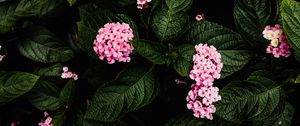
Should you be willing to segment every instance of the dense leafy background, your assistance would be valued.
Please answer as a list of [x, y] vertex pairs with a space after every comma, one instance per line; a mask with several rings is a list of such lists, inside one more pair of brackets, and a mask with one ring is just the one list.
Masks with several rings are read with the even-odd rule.
[[[151, 126], [156, 125], [179, 126], [201, 125], [206, 126], [224, 126], [247, 125], [252, 126], [300, 125], [299, 104], [297, 100], [300, 96], [299, 90], [300, 76], [299, 68], [300, 50], [300, 2], [293, 0], [228, 0], [224, 1], [214, 0], [154, 0], [143, 10], [136, 10], [136, 0], [0, 0], [0, 43], [2, 47], [0, 54], [7, 55], [0, 64], [0, 125], [9, 125], [13, 120], [22, 125], [35, 126], [43, 116], [44, 111], [48, 111], [53, 118], [53, 126], [121, 126], [132, 125]], [[223, 66], [221, 79], [215, 81], [215, 85], [221, 89], [222, 100], [216, 104], [217, 110], [213, 121], [194, 118], [191, 111], [187, 110], [185, 98], [193, 82], [187, 78], [192, 65], [192, 57], [195, 53], [194, 44], [205, 43], [215, 46], [222, 55]], [[131, 63], [117, 63], [110, 65], [98, 59], [94, 52], [92, 43], [99, 28], [108, 22], [127, 22], [133, 30], [135, 40], [129, 41], [135, 48]], [[276, 59], [264, 52], [268, 42], [262, 36], [263, 26], [276, 24], [277, 22], [282, 25], [293, 49], [292, 57]], [[79, 75], [79, 80], [60, 79], [63, 66], [67, 66]], [[194, 17], [202, 12], [205, 16], [205, 20], [197, 22]], [[175, 78], [187, 82], [187, 84], [175, 84]]]

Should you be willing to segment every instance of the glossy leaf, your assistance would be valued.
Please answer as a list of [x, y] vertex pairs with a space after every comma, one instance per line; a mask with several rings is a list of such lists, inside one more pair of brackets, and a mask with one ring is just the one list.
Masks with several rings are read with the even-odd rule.
[[56, 64], [55, 64], [49, 67], [42, 68], [36, 69], [35, 73], [40, 76], [61, 76], [61, 73], [64, 71], [62, 70], [63, 66], [59, 63], [58, 63]]
[[161, 41], [167, 41], [180, 36], [183, 32], [182, 32], [185, 28], [189, 20], [189, 16], [185, 13], [190, 7], [192, 4], [192, 0], [184, 0], [180, 1], [174, 0], [165, 0], [165, 3], [161, 5], [163, 6], [157, 8], [154, 12], [153, 15], [152, 28], [156, 35], [159, 39]]
[[281, 87], [276, 85], [273, 81], [267, 78], [257, 76], [257, 81], [253, 80], [245, 81], [234, 81], [229, 84], [222, 89], [220, 93], [222, 100], [216, 103], [217, 109], [217, 114], [223, 118], [230, 121], [246, 121], [253, 120], [257, 121], [269, 119], [276, 118], [283, 112], [284, 106], [284, 101]]
[[117, 120], [121, 116], [131, 111], [136, 110], [148, 104], [155, 98], [157, 90], [156, 82], [154, 76], [154, 67], [151, 67], [145, 63], [143, 67], [136, 64], [133, 64], [118, 75], [115, 81], [108, 83], [106, 87], [100, 87], [96, 92], [93, 98], [90, 106], [87, 111], [86, 116], [87, 118], [103, 122], [112, 122]]
[[66, 106], [70, 106], [68, 105], [72, 104], [74, 96], [75, 96], [75, 81], [73, 80], [69, 80], [67, 84], [64, 86], [59, 95], [59, 98], [64, 102]]
[[28, 92], [33, 88], [39, 78], [39, 76], [33, 74], [22, 72], [9, 72], [1, 71], [0, 74], [0, 106], [4, 105], [6, 103], [11, 101]]
[[33, 27], [28, 31], [29, 35], [24, 38], [24, 41], [18, 43], [18, 48], [21, 53], [26, 57], [32, 60], [39, 62], [45, 63], [62, 62], [70, 60], [74, 56], [73, 51], [69, 48], [60, 44], [63, 43], [59, 39], [55, 37], [55, 35], [46, 29], [41, 27]]
[[200, 21], [202, 22], [198, 22], [191, 25], [189, 30], [187, 33], [187, 40], [190, 44], [197, 45], [200, 43], [207, 43], [208, 45], [212, 45], [217, 48], [218, 51], [221, 55], [223, 64], [223, 68], [221, 74], [221, 78], [222, 78], [226, 77], [238, 71], [244, 67], [249, 61], [251, 58], [251, 52], [247, 49], [245, 48], [246, 44], [245, 43], [240, 35], [227, 28], [211, 22], [207, 21]]
[[155, 64], [164, 64], [168, 63], [167, 59], [165, 55], [164, 50], [166, 50], [163, 45], [146, 40], [136, 40], [136, 39], [132, 41], [131, 42], [134, 47], [134, 51], [138, 53], [144, 57], [148, 60], [154, 63]]
[[34, 106], [40, 110], [44, 111], [48, 110], [52, 111], [56, 110], [61, 107], [62, 103], [62, 102], [58, 97], [60, 89], [54, 84], [46, 81], [39, 80], [37, 83], [37, 85], [33, 88], [28, 97], [29, 102]]
[[296, 59], [299, 59], [300, 59], [300, 2], [298, 2], [294, 0], [284, 0], [282, 1], [281, 10], [282, 13], [281, 13], [283, 25], [283, 27], [287, 36], [289, 40], [289, 42], [292, 46], [292, 48], [296, 51], [294, 51]]
[[280, 8], [279, 6], [280, 0], [235, 0], [234, 13], [234, 17], [236, 26], [238, 30], [244, 38], [244, 40], [248, 41], [249, 44], [253, 46], [253, 48], [257, 49], [257, 47], [261, 47], [258, 49], [264, 52], [265, 52], [265, 46], [266, 48], [269, 42], [264, 38], [263, 37], [262, 33], [264, 29], [265, 26], [270, 25], [274, 25], [276, 22], [278, 18]]
[[194, 47], [190, 45], [182, 45], [178, 47], [177, 50], [178, 55], [173, 62], [173, 67], [177, 72], [179, 74], [184, 77], [188, 75], [190, 70], [191, 69], [193, 64], [192, 63], [193, 55], [196, 53]]

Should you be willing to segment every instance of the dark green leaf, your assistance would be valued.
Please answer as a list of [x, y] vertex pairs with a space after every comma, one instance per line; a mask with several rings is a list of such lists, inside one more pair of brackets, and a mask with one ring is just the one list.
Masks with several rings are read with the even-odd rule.
[[190, 7], [192, 4], [192, 0], [183, 0], [179, 1], [175, 0], [166, 0], [164, 4], [156, 9], [153, 14], [152, 28], [156, 35], [160, 40], [161, 41], [167, 41], [180, 36], [183, 32], [182, 32], [185, 28], [189, 19], [189, 17], [186, 13], [186, 12]]
[[249, 81], [234, 81], [229, 84], [222, 89], [220, 93], [222, 100], [216, 103], [217, 110], [217, 114], [223, 118], [230, 121], [245, 121], [254, 120], [259, 121], [268, 119], [277, 118], [282, 112], [284, 108], [284, 100], [281, 87], [276, 85], [272, 80], [262, 77], [257, 77], [257, 81], [253, 80]]
[[290, 103], [286, 102], [285, 104], [285, 108], [283, 112], [278, 119], [268, 120], [266, 120], [258, 122], [254, 122], [254, 126], [291, 126], [291, 121], [293, 117], [294, 112], [294, 108]]
[[264, 51], [268, 44], [267, 40], [263, 38], [262, 31], [263, 31], [265, 26], [270, 25], [274, 25], [276, 22], [278, 18], [280, 8], [279, 5], [280, 1], [278, 0], [235, 0], [234, 15], [235, 23], [238, 30], [244, 38], [246, 40], [255, 48], [260, 47], [260, 50]]
[[61, 91], [59, 97], [65, 104], [66, 106], [70, 106], [68, 105], [72, 104], [73, 100], [73, 98], [75, 95], [75, 81], [73, 80], [69, 80], [68, 82]]
[[154, 67], [149, 67], [149, 65], [145, 64], [142, 66], [135, 64], [132, 65], [119, 74], [114, 82], [108, 83], [106, 87], [100, 87], [95, 94], [93, 98], [90, 106], [87, 111], [86, 116], [87, 118], [99, 121], [106, 122], [110, 122], [115, 121], [121, 116], [128, 112], [138, 109], [150, 103], [155, 97], [157, 93], [157, 89], [156, 82], [154, 76]]
[[35, 73], [36, 74], [40, 76], [61, 76], [63, 66], [59, 63], [58, 63], [56, 64], [55, 64], [49, 67], [41, 68], [36, 70]]
[[59, 93], [59, 89], [55, 84], [45, 81], [39, 80], [37, 83], [37, 84], [32, 90], [28, 97], [29, 102], [34, 106], [40, 110], [44, 111], [48, 110], [53, 111], [61, 107], [62, 103], [60, 99], [58, 97]]
[[226, 28], [214, 23], [206, 21], [202, 21], [191, 25], [190, 29], [187, 33], [187, 41], [194, 45], [201, 43], [207, 43], [208, 45], [212, 45], [217, 48], [218, 52], [221, 54], [223, 65], [222, 73], [221, 74], [221, 78], [223, 78], [232, 74], [241, 69], [248, 63], [251, 58], [251, 52], [244, 48], [246, 47], [245, 43], [240, 35], [227, 28]]
[[15, 30], [15, 25], [16, 25], [25, 18], [31, 17], [37, 15], [37, 13], [42, 3], [40, 0], [21, 0], [20, 2], [16, 1], [1, 3], [0, 6], [0, 34], [10, 32]]
[[64, 126], [64, 124], [66, 117], [66, 113], [64, 112], [60, 112], [58, 113], [53, 116], [53, 126]]
[[155, 64], [165, 64], [169, 61], [165, 61], [167, 60], [164, 53], [164, 50], [166, 50], [163, 46], [163, 45], [146, 40], [138, 40], [134, 39], [136, 40], [131, 41], [132, 45], [133, 45], [135, 50], [134, 51], [138, 53], [144, 57], [148, 60], [154, 63]]
[[192, 63], [193, 55], [195, 54], [195, 50], [193, 46], [189, 45], [182, 45], [177, 48], [178, 55], [173, 62], [173, 67], [177, 72], [179, 74], [184, 77], [188, 75], [191, 68], [193, 64]]
[[21, 72], [9, 72], [1, 71], [0, 74], [0, 106], [4, 105], [6, 103], [11, 101], [28, 92], [33, 88], [39, 78], [40, 77], [29, 73]]
[[134, 4], [138, 1], [134, 0], [116, 0], [118, 3], [124, 6], [130, 5], [133, 4]]
[[53, 13], [55, 12], [59, 13], [57, 11], [60, 7], [64, 6], [64, 3], [67, 7], [67, 1], [65, 0], [40, 0], [38, 1], [43, 1], [43, 5], [40, 7], [40, 11], [39, 11], [38, 15], [40, 18], [50, 16], [51, 14], [55, 14]]
[[282, 21], [283, 23], [283, 27], [291, 45], [292, 45], [292, 48], [296, 51], [294, 51], [296, 59], [299, 59], [300, 59], [300, 2], [298, 2], [294, 0], [284, 0], [282, 1], [281, 10]]
[[18, 48], [21, 53], [26, 57], [35, 61], [45, 63], [62, 62], [70, 60], [74, 56], [73, 51], [66, 47], [61, 44], [62, 43], [59, 39], [55, 37], [55, 35], [46, 29], [41, 27], [33, 27], [28, 31], [29, 35], [24, 38], [24, 42], [22, 42], [18, 43]]

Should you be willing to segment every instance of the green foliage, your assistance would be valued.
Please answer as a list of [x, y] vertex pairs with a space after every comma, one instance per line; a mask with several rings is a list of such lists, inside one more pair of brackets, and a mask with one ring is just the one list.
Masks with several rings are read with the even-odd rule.
[[13, 100], [30, 91], [36, 83], [39, 78], [39, 76], [33, 74], [22, 72], [9, 72], [1, 71], [0, 74], [0, 106], [4, 105], [4, 104]]
[[126, 113], [131, 111], [136, 110], [150, 103], [155, 97], [157, 93], [157, 86], [156, 81], [154, 75], [154, 67], [145, 64], [144, 67], [134, 64], [120, 73], [114, 81], [108, 83], [106, 87], [100, 87], [96, 92], [94, 96], [90, 107], [88, 108], [86, 116], [87, 118], [99, 121], [105, 122], [109, 122], [116, 121], [119, 117], [124, 115]]
[[217, 109], [217, 114], [223, 118], [229, 121], [249, 121], [253, 120], [258, 121], [277, 118], [283, 111], [284, 105], [284, 99], [282, 90], [281, 86], [276, 85], [275, 82], [263, 76], [251, 75], [247, 80], [241, 81], [234, 81], [225, 86], [220, 93], [222, 100], [216, 103]]
[[194, 45], [201, 43], [207, 43], [208, 45], [212, 45], [217, 48], [218, 52], [221, 54], [223, 65], [224, 65], [222, 70], [221, 77], [223, 78], [228, 76], [238, 71], [244, 67], [249, 61], [251, 58], [251, 53], [252, 52], [247, 49], [246, 50], [246, 45], [241, 36], [238, 34], [229, 29], [214, 23], [207, 21], [200, 21], [202, 22], [198, 22], [191, 25], [190, 28], [187, 33], [187, 41]]
[[21, 53], [26, 57], [30, 59], [38, 62], [47, 63], [60, 62], [64, 62], [70, 60], [74, 55], [73, 51], [68, 47], [61, 44], [61, 40], [55, 37], [55, 35], [46, 29], [41, 27], [33, 26], [32, 28], [28, 30], [29, 35], [25, 37], [23, 42], [18, 43], [18, 48]]
[[158, 43], [150, 42], [152, 41], [142, 40], [133, 40], [131, 42], [135, 49], [135, 51], [144, 57], [148, 60], [154, 63], [155, 64], [165, 64], [169, 62], [167, 58], [165, 53], [166, 47]]
[[190, 7], [192, 4], [192, 0], [183, 0], [179, 2], [176, 0], [165, 0], [165, 3], [156, 9], [153, 15], [152, 28], [156, 35], [159, 39], [161, 41], [167, 41], [180, 36], [183, 32], [182, 32], [186, 26], [189, 20], [189, 17], [186, 12]]
[[59, 63], [55, 64], [49, 67], [41, 68], [36, 69], [34, 73], [40, 76], [61, 76], [63, 66]]
[[173, 67], [177, 72], [179, 74], [182, 76], [188, 76], [189, 72], [192, 67], [192, 63], [193, 55], [195, 54], [195, 50], [193, 46], [189, 45], [182, 45], [177, 48], [177, 54], [178, 54], [174, 60], [173, 61]]
[[298, 60], [299, 62], [300, 54], [300, 33], [300, 29], [299, 31], [300, 25], [299, 27], [300, 21], [300, 3], [294, 0], [284, 0], [282, 1], [281, 10], [282, 13], [281, 13], [283, 25], [283, 27], [291, 45], [294, 50], [295, 56]]
[[[265, 26], [270, 25], [274, 25], [278, 19], [280, 7], [279, 8], [280, 2], [280, 0], [235, 0], [234, 13], [234, 17], [236, 26], [238, 30], [247, 42], [255, 49], [265, 52], [265, 48], [268, 44], [268, 42], [264, 39], [262, 35], [262, 31], [263, 31]], [[262, 48], [257, 48], [260, 47]]]
[[28, 99], [31, 104], [40, 110], [46, 111], [47, 110], [53, 111], [61, 107], [62, 103], [62, 102], [58, 97], [60, 90], [56, 85], [50, 82], [39, 80], [36, 85], [32, 90], [28, 96]]

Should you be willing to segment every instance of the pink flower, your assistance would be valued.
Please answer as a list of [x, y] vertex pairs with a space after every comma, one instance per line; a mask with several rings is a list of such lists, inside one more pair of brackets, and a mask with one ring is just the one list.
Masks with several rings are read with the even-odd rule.
[[41, 122], [38, 123], [39, 126], [53, 126], [52, 121], [52, 116], [51, 118], [47, 112], [44, 112], [44, 121], [42, 118]]
[[72, 79], [76, 80], [78, 79], [78, 75], [77, 74], [73, 72], [69, 72], [69, 71], [68, 67], [64, 66], [66, 67], [63, 67], [63, 73], [61, 74], [61, 78], [67, 79], [68, 78], [74, 78]]
[[221, 61], [221, 54], [217, 52], [217, 49], [213, 46], [209, 46], [206, 44], [200, 44], [195, 46], [196, 52], [196, 53], [193, 57], [194, 64], [193, 68], [190, 72], [189, 76], [191, 79], [196, 81], [196, 83], [191, 85], [191, 90], [190, 90], [186, 99], [188, 103], [187, 104], [187, 108], [191, 110], [193, 110], [194, 114], [193, 115], [197, 118], [206, 118], [212, 120], [213, 118], [212, 113], [215, 113], [216, 109], [213, 104], [213, 103], [218, 101], [221, 100], [221, 96], [219, 94], [219, 90], [217, 87], [213, 87], [213, 83], [214, 79], [216, 79], [220, 78], [221, 74], [220, 73], [223, 66], [223, 64]]
[[152, 1], [150, 0], [137, 0], [137, 8], [139, 9], [143, 9], [145, 6], [146, 5]]
[[134, 38], [133, 32], [129, 25], [125, 23], [121, 23], [117, 22], [118, 23], [108, 23], [103, 26], [105, 27], [100, 28], [98, 32], [99, 33], [93, 43], [94, 45], [93, 50], [94, 48], [95, 53], [98, 55], [100, 60], [104, 60], [106, 57], [108, 64], [112, 64], [116, 62], [116, 61], [121, 62], [130, 62], [131, 58], [129, 56], [133, 51], [134, 49], [132, 45], [128, 42]]
[[12, 126], [17, 126], [17, 123], [16, 122], [12, 122], [11, 125]]
[[[2, 61], [5, 56], [6, 55], [0, 55], [0, 63]], [[0, 44], [0, 49], [1, 51], [2, 47]]]
[[197, 15], [196, 15], [195, 19], [198, 21], [204, 20], [204, 15], [203, 14], [199, 14]]
[[265, 39], [271, 40], [269, 45], [266, 49], [266, 53], [267, 53], [274, 54], [272, 55], [276, 58], [279, 58], [281, 56], [285, 57], [289, 57], [290, 55], [290, 48], [291, 48], [288, 42], [288, 40], [284, 32], [279, 24], [277, 24], [273, 27], [269, 26], [266, 26], [264, 32], [263, 30], [263, 35]]

